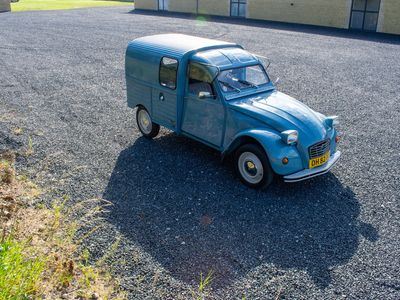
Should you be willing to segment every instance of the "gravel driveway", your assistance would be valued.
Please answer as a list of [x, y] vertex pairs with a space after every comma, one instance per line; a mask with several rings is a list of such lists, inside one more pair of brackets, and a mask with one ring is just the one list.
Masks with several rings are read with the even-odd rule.
[[[214, 271], [214, 279], [208, 290], [207, 299], [339, 299], [400, 299], [400, 209], [399, 205], [400, 159], [398, 141], [400, 126], [400, 38], [378, 36], [358, 36], [342, 31], [257, 23], [246, 24], [203, 21], [130, 12], [128, 7], [0, 14], [0, 148], [23, 149], [32, 136], [34, 156], [18, 158], [19, 168], [48, 190], [47, 199], [66, 194], [75, 202], [97, 198], [87, 204], [87, 209], [104, 199], [113, 203], [102, 220], [93, 220], [98, 229], [84, 241], [95, 259], [107, 253], [108, 260], [132, 299], [190, 299], [202, 272]], [[281, 79], [279, 88], [322, 113], [339, 115], [343, 139], [339, 146], [343, 154], [341, 160], [330, 174], [296, 184], [277, 183], [264, 193], [244, 188], [234, 176], [229, 162], [221, 163], [217, 152], [197, 143], [164, 130], [156, 140], [148, 141], [140, 136], [135, 124], [134, 111], [127, 108], [124, 72], [124, 53], [127, 43], [136, 37], [165, 32], [177, 32], [238, 42], [253, 52], [270, 57], [273, 63], [268, 72]], [[12, 132], [17, 126], [24, 129], [23, 135], [17, 136]], [[121, 240], [115, 251], [107, 252], [116, 240]]]

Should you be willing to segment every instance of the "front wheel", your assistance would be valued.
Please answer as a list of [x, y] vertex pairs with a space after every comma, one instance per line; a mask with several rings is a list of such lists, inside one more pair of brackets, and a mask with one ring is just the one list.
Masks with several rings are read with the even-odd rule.
[[264, 189], [269, 186], [272, 182], [274, 175], [274, 173], [271, 167], [267, 156], [264, 150], [259, 146], [255, 144], [245, 144], [238, 149], [235, 154], [235, 166], [236, 172], [239, 177], [243, 183], [249, 187], [257, 189]]
[[140, 130], [144, 137], [149, 138], [153, 138], [157, 136], [159, 132], [160, 128], [160, 126], [159, 125], [152, 122], [150, 115], [147, 110], [143, 107], [139, 106], [137, 109], [136, 115], [136, 119], [139, 130]]

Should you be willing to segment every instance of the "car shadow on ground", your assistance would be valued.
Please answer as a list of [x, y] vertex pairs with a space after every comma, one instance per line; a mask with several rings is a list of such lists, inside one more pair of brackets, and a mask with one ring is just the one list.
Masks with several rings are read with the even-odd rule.
[[206, 273], [210, 270], [215, 271], [214, 288], [220, 288], [245, 275], [256, 267], [273, 265], [286, 270], [293, 269], [306, 271], [318, 286], [325, 287], [331, 282], [331, 271], [337, 266], [345, 264], [357, 251], [360, 235], [372, 241], [378, 240], [377, 230], [370, 225], [359, 221], [360, 205], [351, 189], [342, 185], [336, 177], [331, 173], [301, 183], [286, 184], [278, 180], [267, 191], [257, 191], [246, 188], [234, 177], [229, 163], [220, 163], [219, 154], [206, 146], [171, 133], [153, 140], [148, 140], [142, 137], [120, 153], [103, 197], [113, 203], [107, 218], [128, 238], [139, 245], [176, 278], [192, 284], [198, 280], [200, 272]]
[[131, 14], [156, 16], [161, 17], [187, 19], [192, 19], [198, 21], [200, 26], [200, 22], [210, 21], [227, 25], [231, 24], [273, 29], [288, 31], [299, 32], [329, 36], [355, 39], [394, 44], [400, 44], [400, 38], [398, 35], [382, 33], [368, 32], [321, 26], [291, 23], [263, 20], [239, 18], [235, 17], [217, 16], [199, 15], [187, 13], [147, 10], [135, 9], [128, 12]]

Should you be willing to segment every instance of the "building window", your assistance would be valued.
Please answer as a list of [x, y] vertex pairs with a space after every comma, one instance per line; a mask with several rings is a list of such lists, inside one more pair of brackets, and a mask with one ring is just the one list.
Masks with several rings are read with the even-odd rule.
[[231, 0], [230, 13], [231, 16], [238, 17], [246, 17], [247, 0]]
[[368, 31], [376, 31], [378, 21], [380, 5], [380, 0], [353, 0], [352, 5], [351, 15], [350, 22], [350, 28], [352, 29]]
[[160, 64], [159, 75], [159, 81], [161, 86], [167, 87], [171, 89], [175, 89], [176, 88], [178, 61], [175, 59], [167, 57], [163, 57], [161, 60]]

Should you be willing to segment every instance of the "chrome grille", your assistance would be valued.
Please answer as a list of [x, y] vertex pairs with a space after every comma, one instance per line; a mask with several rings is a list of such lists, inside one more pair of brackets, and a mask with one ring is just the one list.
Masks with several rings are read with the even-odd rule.
[[310, 159], [321, 156], [327, 152], [330, 148], [330, 140], [328, 139], [323, 141], [322, 141], [315, 144], [309, 147], [309, 155]]

